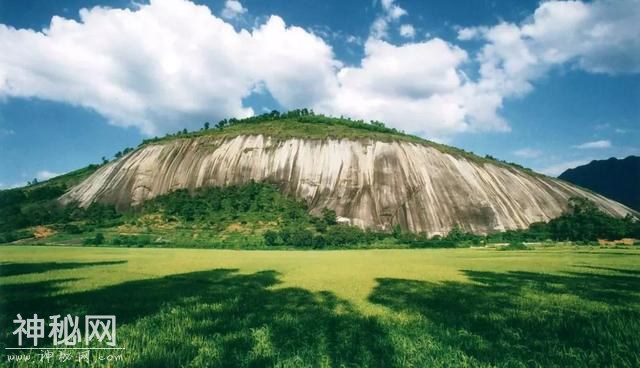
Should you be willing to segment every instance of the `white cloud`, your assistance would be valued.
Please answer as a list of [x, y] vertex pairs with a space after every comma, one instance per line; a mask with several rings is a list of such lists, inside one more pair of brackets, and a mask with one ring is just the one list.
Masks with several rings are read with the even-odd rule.
[[391, 19], [396, 20], [403, 16], [407, 14], [406, 10], [395, 4], [395, 0], [381, 0], [381, 4], [383, 9], [388, 17]]
[[415, 37], [415, 32], [416, 34], [414, 27], [410, 24], [402, 24], [399, 30], [400, 35], [406, 38], [411, 38]]
[[247, 12], [247, 10], [239, 1], [235, 0], [228, 0], [225, 2], [225, 6], [221, 13], [222, 17], [229, 19], [233, 19], [238, 17]]
[[[639, 0], [614, 1], [599, 0], [589, 3], [549, 1], [541, 3], [535, 13], [522, 24], [505, 23], [458, 30], [459, 40], [475, 39], [485, 43], [476, 57], [479, 77], [471, 79], [461, 69], [470, 67], [468, 54], [462, 48], [438, 38], [395, 45], [384, 40], [391, 24], [396, 26], [407, 12], [392, 0], [381, 0], [381, 14], [373, 23], [368, 40], [364, 42], [365, 55], [358, 66], [344, 67], [335, 57], [331, 46], [321, 38], [299, 27], [287, 26], [279, 16], [272, 16], [255, 28], [238, 30], [205, 7], [183, 0], [152, 0], [133, 9], [111, 9], [99, 7], [81, 10], [79, 21], [54, 16], [49, 27], [39, 31], [0, 26], [0, 97], [33, 97], [62, 102], [93, 109], [117, 125], [138, 127], [143, 133], [154, 135], [230, 116], [240, 117], [254, 114], [242, 101], [253, 93], [270, 93], [283, 108], [313, 107], [315, 111], [358, 118], [381, 120], [412, 133], [422, 133], [441, 140], [460, 132], [509, 130], [508, 124], [499, 114], [505, 100], [526, 94], [534, 87], [534, 82], [555, 66], [572, 65], [588, 72], [613, 74], [640, 71]], [[240, 14], [246, 11], [240, 2], [226, 1], [226, 7]], [[360, 43], [354, 36], [349, 42]]]
[[347, 36], [346, 36], [345, 40], [347, 43], [356, 44], [362, 44], [362, 40], [360, 37], [353, 35], [349, 35]]
[[438, 38], [427, 41], [396, 46], [382, 40], [370, 39], [365, 44], [365, 57], [359, 67], [344, 67], [338, 73], [339, 88], [331, 98], [315, 105], [316, 110], [336, 115], [346, 115], [363, 119], [372, 119], [390, 122], [396, 127], [412, 132], [422, 132], [434, 136], [441, 136], [475, 128], [474, 120], [482, 120], [480, 104], [469, 95], [456, 68], [467, 59], [467, 54], [462, 50]]
[[610, 148], [612, 143], [608, 140], [599, 140], [597, 141], [585, 142], [585, 143], [578, 145], [573, 146], [574, 148], [581, 149], [599, 149]]
[[[436, 38], [423, 42], [399, 46], [375, 47], [371, 45], [385, 45], [384, 41], [370, 39], [365, 45], [365, 56], [359, 68], [346, 68], [339, 72], [339, 96], [326, 111], [342, 114], [382, 120], [409, 131], [441, 136], [470, 131], [509, 131], [508, 123], [501, 117], [500, 112], [505, 100], [523, 96], [532, 90], [536, 81], [546, 75], [552, 68], [564, 65], [571, 65], [589, 72], [614, 74], [640, 71], [640, 24], [640, 0], [597, 0], [591, 3], [551, 1], [542, 2], [533, 14], [520, 24], [502, 23], [492, 26], [481, 26], [459, 30], [458, 39], [463, 40], [475, 39], [485, 43], [476, 57], [479, 68], [479, 78], [470, 79], [461, 71], [468, 58], [443, 58], [439, 75], [417, 75], [422, 63], [428, 65], [441, 56], [451, 54], [443, 48], [438, 52], [424, 46], [442, 42], [450, 50], [464, 50]], [[374, 23], [371, 38], [384, 37], [391, 21], [389, 16], [381, 16]], [[428, 87], [446, 82], [447, 89], [436, 90]]]
[[371, 27], [370, 32], [370, 37], [376, 39], [382, 39], [388, 37], [388, 32], [389, 24], [397, 21], [403, 16], [407, 15], [406, 10], [395, 4], [395, 0], [381, 0], [382, 14], [375, 19]]
[[523, 148], [513, 152], [513, 154], [519, 157], [528, 158], [536, 158], [540, 156], [542, 152], [539, 150], [534, 149], [530, 148]]
[[0, 26], [0, 96], [35, 97], [91, 108], [108, 118], [114, 125], [137, 126], [145, 133], [151, 135], [179, 129], [190, 123], [193, 128], [203, 121], [232, 116], [241, 117], [253, 114], [252, 109], [243, 105], [242, 100], [263, 85], [286, 107], [307, 106], [324, 97], [335, 84], [335, 68], [340, 65], [334, 60], [332, 50], [323, 40], [298, 27], [287, 27], [280, 17], [273, 16], [256, 29], [235, 31], [232, 26], [212, 14], [207, 7], [180, 0], [152, 0], [149, 5], [141, 5], [137, 10], [97, 8], [80, 10], [80, 22], [55, 16], [49, 27], [41, 32]]
[[37, 171], [36, 178], [40, 181], [47, 180], [57, 176], [61, 175], [61, 174], [53, 172], [47, 170]]
[[507, 125], [498, 114], [505, 99], [523, 96], [534, 88], [534, 82], [543, 77], [554, 67], [571, 65], [589, 72], [613, 74], [640, 72], [640, 26], [640, 0], [599, 0], [589, 3], [574, 1], [546, 1], [541, 3], [532, 16], [527, 18], [521, 25], [503, 22], [492, 27], [482, 26], [459, 29], [458, 40], [476, 39], [485, 43], [476, 57], [479, 67], [479, 78], [464, 84], [469, 91], [469, 100], [478, 101], [483, 96], [488, 100], [483, 104], [478, 102], [477, 107], [481, 109], [485, 127]]
[[540, 169], [539, 172], [551, 176], [557, 176], [561, 174], [568, 169], [583, 165], [588, 163], [592, 161], [592, 159], [579, 159], [577, 160], [571, 160], [562, 162]]
[[640, 6], [640, 2], [636, 0], [602, 0], [590, 3], [557, 1], [542, 3], [535, 12], [532, 21], [521, 27], [522, 36], [530, 39], [530, 46], [542, 61], [551, 64], [573, 60], [581, 68], [589, 72], [613, 74], [640, 71]]
[[479, 27], [474, 27], [462, 28], [458, 29], [458, 34], [457, 38], [462, 41], [466, 41], [478, 38], [484, 33], [486, 32], [488, 28], [483, 26], [477, 26]]
[[476, 38], [483, 39], [486, 43], [478, 57], [481, 78], [478, 83], [499, 93], [504, 97], [524, 95], [533, 88], [532, 83], [553, 67], [568, 64], [592, 73], [620, 74], [640, 72], [640, 26], [640, 0], [601, 0], [590, 3], [584, 3], [577, 1], [548, 1], [541, 3], [532, 16], [520, 25], [504, 22], [492, 27], [467, 28], [459, 30], [458, 38], [462, 40]]

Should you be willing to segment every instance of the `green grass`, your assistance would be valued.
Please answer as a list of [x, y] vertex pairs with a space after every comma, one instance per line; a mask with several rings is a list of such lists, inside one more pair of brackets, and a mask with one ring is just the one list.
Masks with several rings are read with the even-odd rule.
[[23, 188], [28, 191], [48, 186], [54, 186], [56, 185], [63, 186], [66, 188], [70, 188], [78, 184], [95, 172], [100, 166], [96, 164], [92, 164], [85, 167], [60, 175], [45, 181], [40, 182]]
[[168, 141], [178, 139], [185, 139], [202, 136], [210, 136], [218, 138], [232, 138], [241, 135], [250, 135], [265, 134], [274, 138], [287, 139], [293, 138], [314, 139], [326, 139], [330, 138], [337, 139], [347, 138], [356, 140], [361, 139], [371, 139], [389, 142], [394, 140], [409, 141], [417, 143], [423, 143], [430, 142], [419, 137], [401, 133], [378, 132], [354, 128], [342, 125], [332, 125], [321, 123], [309, 123], [301, 122], [294, 118], [262, 122], [253, 124], [240, 124], [228, 126], [221, 129], [212, 129], [187, 133], [186, 135], [162, 137], [156, 141]]
[[[519, 166], [499, 160], [475, 155], [462, 149], [438, 143], [413, 135], [397, 132], [379, 132], [342, 125], [340, 118], [326, 118], [327, 121], [335, 121], [335, 123], [317, 123], [303, 122], [296, 118], [289, 118], [250, 124], [239, 124], [227, 126], [221, 129], [213, 129], [196, 131], [185, 134], [168, 136], [150, 140], [148, 144], [154, 144], [183, 139], [191, 139], [197, 137], [210, 137], [218, 139], [225, 139], [232, 138], [242, 135], [264, 135], [270, 137], [276, 142], [294, 138], [311, 140], [344, 139], [359, 141], [373, 141], [391, 142], [396, 141], [413, 143], [435, 148], [442, 152], [447, 153], [455, 157], [463, 157], [474, 162], [483, 163], [490, 163], [512, 169], [526, 169]], [[528, 173], [532, 175], [542, 175], [527, 169]]]
[[[503, 252], [492, 249], [306, 251], [246, 251], [186, 249], [144, 249], [0, 246], [0, 321], [3, 333], [0, 348], [17, 345], [12, 319], [18, 314], [47, 316], [55, 314], [116, 314], [118, 321], [118, 341], [124, 360], [111, 365], [145, 367], [168, 366], [369, 366], [390, 367], [493, 366], [630, 367], [640, 366], [640, 249], [600, 249], [593, 247], [559, 247]], [[50, 366], [35, 361], [23, 366]], [[3, 355], [0, 365], [10, 365]]]

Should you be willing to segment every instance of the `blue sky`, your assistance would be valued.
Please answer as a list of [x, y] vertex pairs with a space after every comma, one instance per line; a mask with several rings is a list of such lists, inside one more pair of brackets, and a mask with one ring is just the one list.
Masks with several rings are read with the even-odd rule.
[[185, 0], [141, 1], [0, 1], [0, 188], [21, 185], [35, 177], [43, 179], [93, 163], [126, 147], [134, 147], [145, 137], [199, 127], [205, 122], [231, 116], [245, 116], [273, 109], [284, 110], [307, 106], [328, 114], [380, 120], [398, 128], [482, 154], [489, 154], [553, 175], [590, 160], [640, 154], [640, 3], [636, 0], [577, 2], [549, 1], [369, 1], [301, 1], [225, 0], [189, 2]]

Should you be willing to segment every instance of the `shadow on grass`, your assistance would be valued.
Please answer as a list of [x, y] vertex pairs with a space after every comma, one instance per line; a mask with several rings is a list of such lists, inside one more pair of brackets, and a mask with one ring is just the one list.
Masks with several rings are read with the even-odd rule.
[[156, 279], [129, 282], [92, 291], [50, 296], [51, 292], [56, 291], [56, 282], [23, 285], [31, 294], [11, 297], [12, 290], [0, 288], [0, 295], [9, 296], [0, 300], [4, 346], [15, 346], [17, 342], [12, 321], [18, 312], [24, 317], [36, 313], [40, 316], [67, 315], [116, 315], [118, 330], [118, 345], [126, 348], [124, 366], [272, 366], [278, 363], [285, 366], [390, 366], [393, 349], [377, 320], [357, 313], [351, 304], [327, 292], [314, 293], [298, 288], [273, 288], [279, 283], [277, 272], [266, 271], [249, 274], [238, 274], [236, 270], [218, 269], [209, 271], [183, 274]]
[[422, 328], [448, 347], [463, 352], [481, 363], [502, 366], [613, 366], [640, 366], [640, 307], [638, 298], [640, 291], [640, 276], [575, 273], [556, 275], [525, 272], [510, 272], [506, 273], [463, 271], [471, 282], [453, 282], [435, 283], [402, 279], [380, 278], [369, 300], [397, 311], [413, 313], [423, 317], [413, 328]]
[[596, 266], [592, 266], [580, 264], [578, 264], [574, 266], [588, 269], [592, 270], [603, 271], [609, 271], [636, 276], [640, 276], [640, 271], [636, 270], [632, 270], [619, 268], [608, 267]]
[[58, 263], [60, 262], [33, 263], [0, 263], [0, 276], [10, 276], [30, 274], [41, 273], [58, 270], [69, 269], [73, 269], [86, 267], [115, 265], [128, 262], [124, 260], [118, 261], [90, 262], [84, 263], [80, 262]]
[[[610, 275], [577, 272], [558, 275], [524, 272], [506, 273], [463, 271], [472, 282], [431, 283], [422, 281], [382, 278], [370, 296], [370, 301], [409, 315], [400, 322], [392, 318], [363, 316], [348, 302], [329, 292], [312, 292], [299, 288], [279, 288], [279, 273], [270, 270], [243, 275], [229, 268], [124, 283], [91, 291], [62, 294], [64, 284], [70, 279], [0, 286], [0, 322], [3, 333], [0, 348], [16, 345], [13, 320], [19, 312], [25, 319], [35, 313], [46, 318], [51, 315], [116, 315], [118, 346], [126, 348], [123, 361], [111, 365], [140, 367], [207, 366], [230, 367], [267, 366], [380, 366], [551, 366], [574, 367], [640, 366], [640, 305], [640, 276], [612, 269]], [[29, 364], [34, 367], [51, 365]]]

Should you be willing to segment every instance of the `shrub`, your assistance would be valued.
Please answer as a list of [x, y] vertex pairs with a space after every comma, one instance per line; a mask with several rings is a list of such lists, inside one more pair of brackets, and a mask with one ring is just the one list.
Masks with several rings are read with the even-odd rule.
[[365, 242], [367, 238], [363, 230], [359, 228], [354, 226], [337, 225], [328, 228], [326, 232], [326, 240], [328, 244], [336, 246], [345, 245], [353, 245]]
[[313, 238], [313, 248], [316, 249], [321, 249], [325, 247], [326, 247], [327, 243], [326, 238], [322, 235], [318, 235]]
[[292, 228], [288, 228], [283, 230], [283, 236], [282, 234], [283, 242], [287, 245], [297, 247], [309, 247], [313, 245], [313, 233], [306, 228], [298, 227], [294, 227]]
[[93, 237], [88, 238], [84, 240], [84, 245], [100, 245], [104, 243], [105, 239], [104, 235], [101, 233], [95, 233], [97, 234]]
[[336, 213], [333, 209], [324, 208], [322, 211], [322, 218], [327, 225], [335, 225], [337, 222], [337, 218]]
[[267, 246], [275, 246], [281, 244], [282, 241], [278, 232], [271, 230], [267, 230], [263, 235], [263, 237]]
[[63, 231], [68, 233], [71, 234], [80, 234], [84, 231], [78, 225], [72, 224], [65, 224], [63, 227]]
[[153, 239], [148, 235], [118, 235], [111, 240], [111, 243], [115, 245], [139, 246], [151, 243]]

